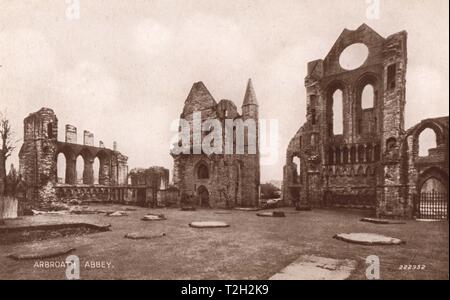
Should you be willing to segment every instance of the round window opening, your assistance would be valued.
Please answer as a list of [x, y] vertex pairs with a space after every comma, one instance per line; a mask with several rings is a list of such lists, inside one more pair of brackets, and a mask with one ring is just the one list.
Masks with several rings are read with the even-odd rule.
[[358, 68], [363, 65], [367, 58], [369, 53], [368, 49], [366, 45], [362, 43], [356, 43], [351, 45], [350, 45], [344, 49], [339, 58], [340, 66], [344, 69], [349, 70], [353, 70]]

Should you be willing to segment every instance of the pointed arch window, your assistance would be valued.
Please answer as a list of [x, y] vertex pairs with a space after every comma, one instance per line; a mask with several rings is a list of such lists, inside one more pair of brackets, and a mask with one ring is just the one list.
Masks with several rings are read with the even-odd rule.
[[200, 179], [208, 179], [209, 177], [209, 171], [208, 167], [204, 164], [200, 164], [197, 170], [197, 178]]

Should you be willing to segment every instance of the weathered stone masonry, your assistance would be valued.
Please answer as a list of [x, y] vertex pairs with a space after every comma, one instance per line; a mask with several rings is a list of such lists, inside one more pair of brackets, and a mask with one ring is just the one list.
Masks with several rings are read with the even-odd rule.
[[[286, 164], [283, 171], [283, 201], [287, 204], [315, 206], [352, 206], [373, 208], [378, 216], [411, 217], [418, 212], [417, 203], [422, 186], [428, 178], [437, 178], [445, 187], [445, 192], [448, 196], [448, 117], [425, 120], [408, 130], [404, 130], [404, 109], [406, 101], [405, 80], [407, 61], [407, 33], [403, 31], [384, 38], [364, 24], [354, 31], [345, 29], [341, 34], [326, 57], [308, 63], [308, 71], [305, 79], [307, 111], [306, 122], [291, 140], [286, 153]], [[353, 70], [347, 70], [341, 67], [339, 59], [344, 49], [355, 43], [362, 43], [368, 47], [369, 53], [365, 61], [360, 67]], [[418, 137], [425, 128], [431, 128], [437, 135], [437, 149], [431, 149], [428, 157], [418, 157]], [[333, 134], [333, 93], [338, 90], [342, 90], [343, 118], [343, 134]], [[373, 107], [364, 109], [361, 106], [362, 93], [366, 85], [372, 85], [374, 96]], [[300, 162], [300, 172], [297, 171], [299, 166], [294, 162], [295, 156]]]
[[[258, 134], [256, 130], [256, 154], [248, 154], [248, 150], [243, 154], [214, 154], [208, 155], [204, 153], [200, 154], [172, 154], [174, 161], [174, 172], [173, 179], [174, 185], [180, 190], [182, 201], [185, 195], [197, 200], [194, 204], [206, 207], [216, 207], [229, 208], [237, 206], [257, 206], [259, 197], [260, 173], [259, 158]], [[194, 84], [185, 102], [184, 108], [180, 118], [187, 120], [192, 128], [193, 112], [201, 112], [202, 121], [209, 119], [219, 119], [224, 133], [225, 119], [241, 120], [254, 119], [258, 125], [258, 105], [251, 81], [249, 79], [242, 107], [242, 116], [238, 112], [236, 106], [231, 100], [221, 100], [218, 104], [201, 81]], [[234, 135], [233, 150], [236, 145], [236, 139]], [[248, 139], [244, 142], [247, 148]]]
[[[24, 137], [23, 144], [19, 152], [20, 172], [27, 186], [27, 198], [37, 203], [56, 201], [59, 195], [56, 189], [63, 190], [63, 186], [74, 186], [79, 185], [76, 181], [76, 159], [80, 154], [84, 160], [83, 181], [83, 186], [94, 186], [94, 175], [93, 166], [94, 158], [98, 158], [100, 163], [99, 174], [99, 186], [123, 186], [127, 184], [128, 169], [127, 158], [115, 149], [104, 148], [100, 142], [101, 147], [94, 147], [93, 134], [86, 131], [84, 133], [84, 145], [76, 144], [76, 128], [70, 125], [66, 125], [66, 142], [58, 142], [58, 120], [52, 109], [43, 108], [24, 119]], [[65, 183], [57, 184], [57, 158], [59, 153], [63, 153], [66, 159]]]

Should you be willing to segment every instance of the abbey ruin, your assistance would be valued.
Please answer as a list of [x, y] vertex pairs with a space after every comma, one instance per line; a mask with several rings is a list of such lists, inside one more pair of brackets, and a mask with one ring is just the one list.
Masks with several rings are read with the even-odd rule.
[[[249, 135], [244, 136], [244, 154], [226, 154], [226, 150], [219, 154], [208, 154], [203, 151], [199, 154], [176, 154], [172, 153], [174, 160], [174, 185], [180, 190], [182, 198], [191, 196], [194, 200], [194, 204], [205, 207], [213, 207], [230, 208], [238, 206], [249, 207], [258, 207], [260, 178], [258, 135], [258, 130], [256, 124], [256, 152], [251, 154], [248, 150]], [[201, 120], [214, 119], [219, 120], [222, 128], [226, 127], [225, 120], [254, 120], [258, 125], [258, 104], [251, 81], [249, 79], [242, 106], [242, 114], [238, 113], [236, 106], [232, 101], [224, 99], [217, 103], [201, 81], [194, 84], [185, 102], [180, 118], [189, 122], [191, 128], [193, 125], [193, 112], [201, 112]], [[236, 148], [236, 133], [234, 131], [232, 147]], [[202, 131], [201, 141], [209, 132]]]
[[[248, 152], [250, 132], [246, 132], [243, 144], [244, 154], [179, 154], [171, 153], [174, 159], [173, 187], [169, 183], [169, 170], [163, 167], [135, 168], [129, 172], [127, 163], [128, 157], [117, 151], [117, 143], [113, 142], [113, 149], [106, 148], [101, 140], [97, 146], [94, 145], [94, 134], [88, 131], [83, 131], [83, 144], [77, 142], [77, 128], [72, 125], [65, 125], [65, 142], [58, 141], [58, 120], [53, 110], [49, 108], [43, 108], [31, 114], [24, 119], [24, 140], [19, 153], [20, 171], [26, 190], [21, 205], [28, 208], [44, 207], [56, 202], [69, 202], [73, 200], [130, 203], [142, 206], [172, 206], [187, 203], [204, 207], [220, 207], [229, 208], [237, 206], [258, 206], [259, 194], [259, 156], [257, 127], [258, 121], [258, 105], [251, 81], [249, 79], [242, 106], [242, 115], [239, 114], [234, 103], [228, 100], [215, 101], [202, 82], [195, 83], [187, 97], [181, 117], [192, 124], [192, 113], [197, 112], [202, 113], [202, 120], [213, 119], [221, 120], [223, 127], [225, 120], [254, 120], [256, 136], [253, 136], [256, 153]], [[58, 174], [57, 165], [60, 159], [65, 160], [63, 174]], [[234, 132], [232, 144], [233, 150], [236, 145], [236, 132]], [[99, 163], [97, 169], [93, 166], [96, 159]], [[82, 164], [81, 174], [77, 169]], [[203, 132], [202, 140], [207, 133]], [[94, 173], [98, 174], [96, 179]]]
[[[317, 207], [357, 207], [374, 209], [377, 216], [409, 217], [438, 213], [447, 214], [447, 205], [434, 212], [420, 205], [430, 203], [435, 199], [426, 198], [429, 191], [444, 204], [448, 196], [448, 117], [426, 119], [409, 129], [404, 129], [404, 114], [406, 99], [405, 79], [407, 67], [407, 34], [404, 30], [384, 38], [364, 24], [354, 31], [345, 29], [341, 34], [325, 58], [309, 62], [305, 79], [307, 112], [306, 121], [291, 140], [286, 152], [286, 162], [283, 173], [283, 199], [286, 204]], [[368, 55], [362, 65], [352, 70], [343, 69], [339, 60], [344, 50], [355, 43], [363, 43], [368, 49]], [[419, 156], [419, 146], [418, 137], [425, 128], [431, 128], [436, 136], [436, 148], [430, 149], [427, 156]], [[373, 90], [373, 102], [371, 107], [362, 107], [362, 95], [365, 86], [371, 86]], [[342, 114], [343, 132], [338, 134], [333, 128], [337, 114]], [[341, 94], [342, 111], [334, 113], [333, 108], [337, 90]]]
[[[129, 174], [127, 162], [128, 158], [117, 150], [117, 143], [113, 142], [113, 149], [106, 148], [101, 140], [97, 146], [94, 145], [94, 134], [88, 131], [83, 131], [83, 143], [79, 144], [77, 140], [77, 128], [72, 125], [65, 125], [65, 142], [58, 141], [58, 120], [53, 110], [49, 108], [43, 108], [38, 111], [30, 114], [24, 120], [24, 137], [22, 146], [19, 153], [20, 166], [19, 171], [25, 184], [25, 194], [23, 206], [30, 208], [38, 208], [58, 202], [65, 202], [73, 200], [86, 201], [98, 201], [132, 203], [151, 206], [157, 204], [157, 198], [161, 198], [168, 187], [169, 175], [168, 170], [160, 167], [153, 167], [145, 170], [139, 169], [133, 169]], [[58, 159], [62, 159], [66, 162], [64, 174], [58, 174], [57, 169]], [[77, 174], [77, 164], [81, 158], [82, 170], [81, 174]], [[94, 162], [97, 158], [99, 162], [98, 170], [94, 170]], [[98, 178], [94, 178], [94, 173], [98, 173]]]
[[[448, 174], [449, 152], [449, 0], [325, 0], [183, 0], [179, 1], [61, 0], [48, 1], [2, 0], [0, 10], [0, 280], [114, 281], [125, 280], [146, 280], [145, 291], [150, 295], [205, 297], [261, 296], [284, 300], [285, 295], [307, 295], [305, 288], [319, 294], [311, 280], [358, 282], [376, 286], [381, 281], [404, 280], [449, 280]], [[344, 287], [343, 294], [365, 295]], [[340, 291], [334, 287], [330, 290], [335, 295]], [[116, 293], [116, 289], [98, 289]]]
[[[447, 215], [447, 206], [434, 210], [436, 206], [421, 207], [434, 201], [444, 203], [448, 196], [448, 117], [426, 119], [409, 129], [404, 128], [404, 113], [406, 101], [407, 34], [404, 30], [384, 38], [364, 24], [353, 31], [345, 29], [339, 37], [325, 58], [309, 62], [305, 79], [307, 112], [306, 121], [291, 140], [286, 151], [286, 163], [283, 170], [282, 204], [300, 207], [354, 207], [372, 209], [377, 216], [408, 217], [441, 214]], [[20, 154], [20, 173], [26, 186], [26, 198], [29, 203], [48, 203], [73, 199], [94, 199], [132, 203], [144, 206], [182, 205], [187, 203], [196, 206], [218, 208], [259, 207], [260, 166], [258, 130], [256, 130], [256, 152], [240, 154], [214, 153], [171, 153], [174, 162], [172, 187], [169, 182], [169, 171], [163, 167], [139, 168], [128, 171], [127, 157], [118, 151], [115, 142], [112, 149], [106, 148], [102, 141], [95, 147], [93, 134], [85, 130], [82, 144], [77, 143], [77, 127], [66, 125], [64, 142], [58, 140], [58, 120], [52, 109], [44, 108], [24, 118], [24, 138]], [[225, 99], [217, 102], [201, 81], [194, 84], [184, 104], [180, 117], [193, 127], [195, 113], [199, 113], [202, 121], [216, 119], [225, 128], [225, 120], [240, 121], [253, 120], [258, 128], [258, 104], [252, 84], [249, 79], [244, 97], [241, 114], [233, 102]], [[363, 44], [368, 50], [367, 58], [358, 67], [347, 69], [341, 65], [340, 58], [345, 49], [355, 44]], [[430, 149], [427, 156], [419, 155], [419, 135], [427, 128], [433, 130], [436, 136], [436, 148]], [[63, 183], [59, 178], [62, 174], [57, 174], [58, 154], [63, 154], [66, 164]], [[363, 105], [363, 92], [369, 85], [373, 89], [370, 106]], [[76, 173], [77, 157], [82, 157], [84, 166], [81, 177]], [[342, 132], [336, 132], [336, 118], [342, 116]], [[93, 163], [96, 158], [99, 162], [97, 180], [95, 180]], [[334, 103], [342, 101], [342, 111], [335, 111]], [[247, 131], [244, 143], [245, 151], [249, 148], [249, 136]], [[202, 130], [200, 142], [209, 134], [211, 130]], [[233, 132], [232, 148], [237, 147], [236, 132]]]

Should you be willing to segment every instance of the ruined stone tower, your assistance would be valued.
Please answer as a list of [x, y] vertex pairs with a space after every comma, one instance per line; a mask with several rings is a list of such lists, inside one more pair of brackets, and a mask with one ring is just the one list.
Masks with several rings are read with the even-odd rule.
[[383, 49], [382, 82], [383, 89], [381, 90], [382, 104], [381, 144], [381, 168], [377, 180], [382, 188], [377, 190], [377, 215], [411, 216], [413, 213], [413, 203], [407, 203], [408, 194], [407, 189], [401, 181], [401, 159], [399, 151], [399, 144], [403, 139], [405, 133], [404, 126], [404, 111], [406, 100], [405, 96], [406, 90], [407, 42], [407, 35], [404, 31], [386, 38]]
[[[187, 121], [191, 134], [195, 125], [194, 116], [200, 114], [202, 126], [201, 140], [194, 138], [192, 133], [189, 137], [190, 143], [187, 153], [171, 153], [174, 159], [174, 169], [173, 182], [180, 191], [183, 199], [186, 194], [199, 206], [229, 208], [239, 206], [245, 206], [250, 207], [258, 205], [260, 176], [259, 157], [258, 110], [258, 105], [251, 80], [249, 80], [247, 86], [242, 107], [242, 116], [238, 112], [236, 106], [232, 101], [224, 99], [217, 103], [202, 82], [194, 83], [185, 103], [180, 119]], [[220, 127], [223, 143], [219, 153], [205, 153], [199, 146], [215, 127]], [[250, 130], [244, 125], [241, 136], [235, 126], [239, 124], [247, 124], [252, 123], [256, 126], [255, 131]], [[231, 133], [231, 142], [227, 145], [225, 141], [227, 132]], [[238, 153], [241, 137], [243, 141], [243, 153]], [[226, 150], [228, 146], [232, 147], [232, 154], [227, 154]], [[249, 143], [253, 140], [257, 143]]]
[[30, 114], [24, 120], [24, 138], [22, 147], [19, 154], [20, 164], [20, 171], [24, 180], [27, 184], [27, 198], [39, 201], [55, 201], [55, 192], [53, 184], [56, 180], [56, 162], [55, 158], [57, 154], [57, 148], [58, 120], [53, 110], [48, 108], [43, 108], [38, 111]]
[[[283, 199], [286, 204], [314, 206], [337, 206], [371, 208], [380, 216], [407, 217], [420, 214], [419, 202], [422, 185], [429, 178], [448, 178], [448, 156], [444, 154], [448, 146], [448, 135], [444, 132], [448, 125], [448, 118], [439, 118], [425, 122], [423, 126], [417, 125], [408, 131], [404, 130], [404, 119], [407, 54], [407, 33], [402, 31], [384, 38], [368, 26], [364, 24], [354, 30], [345, 29], [341, 34], [325, 58], [309, 62], [305, 79], [307, 112], [306, 121], [289, 143], [283, 175]], [[430, 158], [424, 159], [417, 155], [417, 137], [427, 125], [437, 134], [437, 148], [430, 151]], [[361, 44], [367, 48], [367, 55], [360, 65], [353, 68], [346, 68], [341, 63], [341, 57], [344, 51], [355, 44]], [[371, 106], [363, 107], [363, 94], [368, 85], [372, 88]], [[336, 117], [342, 117], [342, 132], [336, 132]], [[341, 111], [335, 111], [334, 103], [342, 100]], [[447, 183], [441, 183], [440, 191], [449, 189]], [[336, 96], [337, 91], [341, 94], [341, 98]]]

